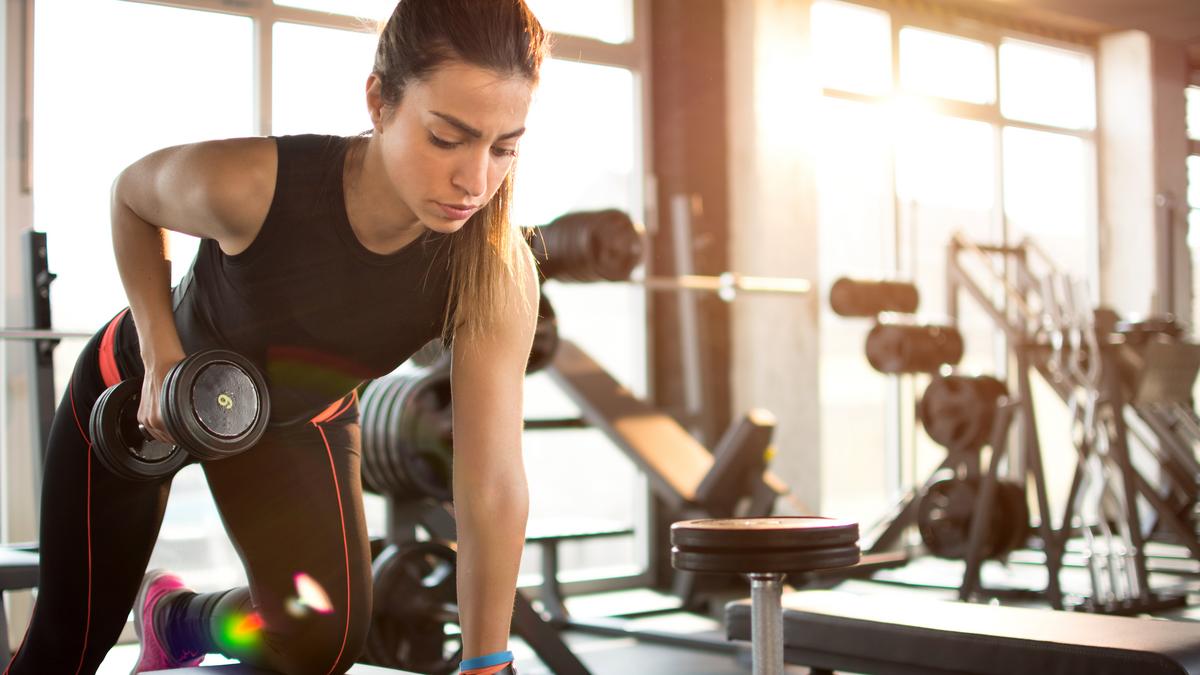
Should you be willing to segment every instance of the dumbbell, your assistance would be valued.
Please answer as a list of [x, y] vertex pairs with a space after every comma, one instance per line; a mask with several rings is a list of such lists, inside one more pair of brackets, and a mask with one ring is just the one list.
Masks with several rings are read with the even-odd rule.
[[819, 517], [774, 517], [768, 518], [695, 520], [676, 522], [671, 527], [672, 565], [680, 570], [704, 573], [735, 573], [747, 576], [752, 585], [752, 650], [754, 675], [784, 675], [782, 606], [781, 601], [783, 580], [787, 574], [849, 566], [858, 563], [860, 556], [858, 523]]
[[225, 350], [205, 350], [186, 357], [168, 371], [161, 389], [160, 404], [165, 424], [177, 446], [153, 439], [137, 418], [143, 379], [127, 379], [105, 390], [96, 401], [88, 422], [95, 456], [112, 473], [130, 480], [152, 480], [168, 475], [183, 466], [191, 456], [202, 461], [217, 460], [237, 454], [253, 446], [265, 432], [270, 412], [270, 406], [265, 379], [249, 360], [236, 353]]

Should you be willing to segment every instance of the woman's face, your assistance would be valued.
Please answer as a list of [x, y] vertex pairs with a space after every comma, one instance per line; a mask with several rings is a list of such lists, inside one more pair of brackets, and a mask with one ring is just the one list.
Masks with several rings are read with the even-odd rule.
[[373, 75], [368, 87], [369, 101], [387, 179], [418, 220], [434, 231], [448, 233], [456, 231], [480, 208], [490, 201], [513, 165], [531, 101], [533, 85], [523, 77], [502, 75], [488, 69], [453, 61], [438, 67], [425, 79], [408, 83], [400, 104], [393, 110], [379, 109], [378, 100], [378, 81]]

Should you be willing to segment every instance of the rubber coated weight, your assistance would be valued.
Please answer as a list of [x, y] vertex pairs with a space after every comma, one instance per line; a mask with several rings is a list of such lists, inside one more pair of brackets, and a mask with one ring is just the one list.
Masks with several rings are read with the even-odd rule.
[[372, 620], [366, 646], [366, 660], [372, 664], [409, 671], [443, 674], [454, 673], [461, 656], [461, 642], [455, 643], [445, 626], [458, 623], [456, 599], [456, 555], [452, 548], [437, 542], [412, 542], [399, 546], [390, 544], [372, 564], [374, 582]]
[[794, 551], [805, 549], [836, 547], [854, 545], [859, 537], [858, 525], [854, 522], [820, 517], [770, 517], [737, 519], [706, 519], [676, 522], [671, 526], [671, 545], [682, 550]]
[[449, 371], [441, 370], [424, 370], [381, 378], [370, 383], [364, 395], [371, 404], [362, 408], [363, 460], [372, 482], [382, 494], [399, 499], [431, 498], [448, 502], [452, 497], [450, 474], [453, 459], [452, 418]]
[[[371, 454], [374, 450], [372, 443], [374, 437], [363, 430], [361, 434], [361, 450], [360, 473], [362, 477], [364, 489], [377, 494], [384, 494], [383, 485], [376, 475], [376, 461], [371, 460]], [[373, 411], [377, 397], [377, 389], [370, 386], [370, 382], [362, 388], [359, 400], [360, 419], [363, 423], [359, 426], [365, 425], [365, 421], [374, 419], [378, 417]]]
[[1006, 386], [996, 378], [988, 376], [971, 377], [956, 375], [934, 377], [923, 394], [918, 406], [918, 413], [924, 429], [931, 439], [950, 450], [977, 450], [988, 442], [995, 417], [996, 408], [1000, 398], [1007, 395]]
[[795, 550], [740, 550], [722, 551], [681, 549], [677, 547], [672, 549], [672, 564], [676, 569], [706, 573], [799, 573], [813, 570], [846, 567], [859, 563], [860, 551], [856, 544], [826, 548], [807, 548]]
[[171, 436], [191, 454], [201, 460], [212, 461], [240, 453], [253, 446], [266, 431], [270, 409], [265, 379], [252, 363], [237, 353], [224, 350], [208, 350], [191, 355], [174, 366], [165, 380], [162, 392], [162, 407], [165, 424]]
[[559, 345], [559, 337], [556, 314], [546, 294], [542, 292], [539, 299], [538, 316], [530, 354], [527, 364], [526, 373], [530, 374], [542, 370], [552, 362]]
[[[948, 478], [933, 483], [921, 497], [918, 507], [917, 519], [918, 529], [926, 546], [933, 555], [949, 559], [961, 559], [966, 557], [971, 525], [977, 510], [978, 482], [973, 479]], [[990, 523], [984, 535], [982, 556], [986, 559], [998, 557], [1008, 551], [1008, 542], [1015, 537], [1008, 524], [1009, 509], [1000, 483], [997, 487], [997, 498], [991, 509]]]
[[140, 431], [137, 418], [142, 383], [141, 379], [136, 378], [123, 381], [104, 391], [95, 403], [89, 419], [89, 431], [94, 455], [103, 466], [112, 473], [128, 480], [153, 480], [171, 474], [187, 462], [188, 456], [180, 447], [148, 438]]
[[1003, 481], [997, 484], [1000, 489], [1001, 503], [1005, 513], [1004, 519], [1005, 523], [1003, 542], [1002, 548], [998, 555], [1002, 555], [1021, 548], [1025, 546], [1032, 528], [1030, 522], [1030, 514], [1025, 492], [1022, 486], [1011, 482]]
[[861, 280], [843, 277], [836, 280], [830, 290], [830, 304], [833, 311], [840, 316], [851, 317], [873, 317], [883, 312], [915, 313], [918, 307], [919, 294], [915, 284], [895, 281]]
[[961, 335], [957, 329], [951, 326], [877, 322], [868, 334], [865, 347], [868, 363], [880, 373], [891, 374], [934, 372], [944, 365], [955, 365], [961, 360], [964, 347]]
[[613, 209], [599, 211], [568, 213], [542, 227], [533, 228], [526, 234], [543, 278], [570, 282], [621, 281], [629, 280], [633, 270], [641, 263], [644, 252], [642, 233], [625, 212]]

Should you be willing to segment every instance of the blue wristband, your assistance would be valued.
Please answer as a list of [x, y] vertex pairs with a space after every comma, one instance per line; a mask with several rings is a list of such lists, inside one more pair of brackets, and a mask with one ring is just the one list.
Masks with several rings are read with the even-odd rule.
[[514, 661], [513, 655], [511, 651], [500, 651], [466, 660], [460, 662], [460, 670], [467, 670], [490, 667]]

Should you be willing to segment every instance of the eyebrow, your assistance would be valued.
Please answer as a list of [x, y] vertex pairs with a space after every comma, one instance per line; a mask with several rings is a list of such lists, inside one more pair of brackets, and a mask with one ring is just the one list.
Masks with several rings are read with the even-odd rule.
[[[468, 135], [477, 139], [483, 136], [482, 132], [469, 125], [465, 122], [451, 115], [435, 111], [429, 111], [434, 115], [438, 117]], [[519, 137], [525, 133], [525, 126], [516, 130], [500, 135], [497, 140], [506, 140]]]

